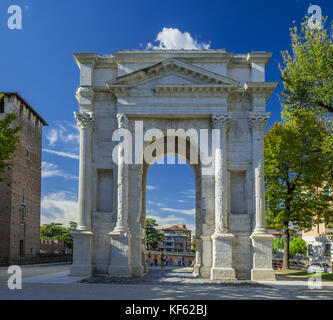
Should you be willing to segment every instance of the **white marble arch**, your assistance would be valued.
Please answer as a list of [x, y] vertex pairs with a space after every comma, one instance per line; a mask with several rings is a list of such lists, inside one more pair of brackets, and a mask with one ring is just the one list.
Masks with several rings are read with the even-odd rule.
[[[197, 246], [195, 274], [204, 278], [219, 279], [275, 279], [271, 258], [271, 237], [266, 231], [263, 168], [263, 149], [264, 131], [269, 114], [265, 112], [266, 102], [278, 83], [265, 82], [265, 68], [272, 54], [259, 51], [242, 54], [229, 53], [224, 50], [125, 50], [107, 55], [98, 55], [94, 53], [79, 53], [74, 55], [80, 69], [80, 85], [75, 93], [81, 109], [75, 114], [80, 130], [80, 166], [78, 228], [73, 234], [74, 242], [74, 253], [71, 275], [107, 274], [118, 277], [140, 276], [147, 272], [144, 256], [144, 236], [146, 179], [149, 163], [117, 164], [112, 160], [112, 153], [118, 142], [112, 140], [112, 133], [119, 128], [126, 128], [133, 134], [132, 149], [136, 148], [136, 140], [139, 136], [135, 130], [137, 121], [142, 121], [143, 134], [154, 127], [165, 133], [169, 129], [202, 129], [217, 133], [221, 142], [220, 146], [213, 146], [210, 138], [206, 144], [210, 154], [214, 151], [214, 170], [207, 170], [210, 166], [204, 161], [203, 144], [185, 140], [187, 151], [198, 150], [198, 164], [190, 164], [194, 172], [196, 185], [196, 224]], [[151, 146], [147, 141], [138, 156]], [[157, 138], [157, 142], [165, 146], [165, 137]], [[178, 149], [173, 154], [185, 157], [189, 163], [189, 156], [180, 154]], [[163, 150], [159, 156], [168, 155], [168, 150]], [[117, 159], [124, 159], [120, 152]]]

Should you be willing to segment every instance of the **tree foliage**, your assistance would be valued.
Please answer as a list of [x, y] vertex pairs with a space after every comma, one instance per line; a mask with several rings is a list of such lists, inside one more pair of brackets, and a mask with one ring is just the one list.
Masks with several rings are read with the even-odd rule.
[[273, 254], [276, 254], [278, 251], [283, 249], [284, 247], [284, 242], [282, 238], [275, 238], [272, 242], [272, 250]]
[[324, 121], [312, 111], [299, 108], [291, 112], [286, 106], [282, 116], [283, 121], [274, 124], [268, 132], [265, 138], [265, 175], [267, 210], [267, 225], [271, 228], [284, 230], [284, 267], [289, 268], [289, 241], [291, 225], [300, 230], [311, 229], [313, 225], [327, 221], [333, 213], [330, 204], [333, 198], [325, 191], [331, 176], [332, 151], [331, 147], [332, 141], [332, 124], [328, 121]]
[[[12, 166], [12, 163], [9, 161], [12, 155], [17, 148], [16, 146], [19, 141], [19, 137], [16, 134], [20, 131], [21, 127], [13, 127], [13, 122], [17, 117], [15, 113], [10, 113], [5, 116], [0, 122], [0, 173], [4, 173], [7, 168]], [[3, 98], [3, 94], [0, 94], [0, 102]], [[0, 182], [4, 180], [0, 177]]]
[[293, 256], [297, 254], [305, 254], [307, 251], [307, 245], [305, 241], [301, 238], [297, 237], [299, 238], [295, 238], [290, 242], [289, 246], [290, 250], [290, 255]]
[[64, 240], [64, 246], [68, 248], [72, 248], [73, 240], [71, 233], [72, 231], [76, 229], [77, 225], [77, 223], [72, 221], [69, 222], [70, 227], [64, 227], [63, 224], [59, 223], [55, 223], [45, 224], [40, 228], [40, 235], [41, 239], [55, 239]]
[[149, 218], [147, 218], [145, 227], [146, 229], [146, 241], [147, 249], [150, 250], [158, 249], [159, 243], [159, 242], [163, 240], [163, 236], [156, 227], [158, 226], [155, 219]]
[[[295, 26], [290, 29], [291, 45], [291, 54], [287, 50], [282, 53], [283, 63], [280, 67], [284, 88], [282, 94], [284, 99], [284, 103], [291, 106], [300, 106], [306, 109], [314, 109], [318, 112], [324, 113], [326, 112], [333, 113], [333, 45], [329, 35], [329, 31], [325, 28], [317, 29], [312, 29], [307, 25], [307, 16], [300, 29]], [[331, 22], [330, 33], [333, 34], [333, 25]], [[327, 19], [323, 19], [324, 26]]]

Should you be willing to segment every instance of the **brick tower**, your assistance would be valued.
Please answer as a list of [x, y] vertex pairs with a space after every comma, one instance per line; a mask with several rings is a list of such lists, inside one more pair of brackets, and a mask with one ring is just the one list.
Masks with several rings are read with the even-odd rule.
[[0, 176], [6, 180], [0, 183], [0, 264], [11, 264], [30, 263], [40, 250], [40, 209], [41, 187], [41, 164], [42, 130], [43, 126], [47, 125], [46, 121], [17, 93], [12, 93], [6, 92], [0, 102], [0, 119], [4, 118], [6, 114], [16, 112], [18, 117], [15, 121], [15, 126], [23, 127], [19, 133], [20, 141], [12, 158], [13, 166]]

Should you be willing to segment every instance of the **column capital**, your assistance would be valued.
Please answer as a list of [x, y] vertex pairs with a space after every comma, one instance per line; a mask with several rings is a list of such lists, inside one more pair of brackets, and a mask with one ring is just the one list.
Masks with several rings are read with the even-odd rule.
[[248, 121], [249, 119], [249, 125], [252, 130], [263, 130], [266, 128], [267, 122], [270, 116], [270, 113], [262, 112], [249, 112], [249, 116]]
[[126, 128], [127, 130], [128, 126], [128, 119], [125, 113], [119, 113], [117, 114], [118, 128]]
[[94, 121], [92, 113], [88, 112], [74, 112], [74, 115], [77, 121], [78, 128], [85, 129], [93, 127]]
[[218, 114], [212, 114], [211, 123], [212, 128], [215, 129], [221, 129], [223, 128], [228, 129], [228, 128], [230, 124], [231, 117], [229, 113], [222, 113]]

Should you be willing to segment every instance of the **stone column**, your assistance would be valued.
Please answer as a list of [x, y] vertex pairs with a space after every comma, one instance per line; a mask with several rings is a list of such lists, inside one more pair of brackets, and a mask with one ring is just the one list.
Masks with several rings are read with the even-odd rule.
[[70, 274], [75, 276], [84, 275], [90, 275], [92, 271], [91, 258], [91, 244], [92, 240], [91, 223], [91, 179], [92, 157], [92, 141], [93, 119], [91, 112], [75, 112], [74, 115], [77, 120], [77, 124], [80, 129], [80, 153], [79, 176], [79, 190], [78, 213], [78, 228], [72, 233], [73, 237], [73, 263], [70, 269]]
[[211, 271], [211, 279], [235, 279], [235, 272], [232, 266], [232, 240], [235, 236], [229, 232], [228, 217], [228, 187], [227, 164], [227, 132], [230, 121], [230, 115], [226, 113], [212, 116], [212, 129], [220, 129], [220, 145], [217, 145], [215, 149], [215, 174], [215, 231], [212, 236], [213, 248], [213, 263]]
[[129, 199], [128, 201], [129, 205], [128, 209], [129, 213], [128, 219], [131, 237], [130, 248], [130, 264], [131, 276], [143, 276], [144, 272], [144, 267], [145, 259], [141, 252], [143, 252], [142, 247], [142, 183], [142, 175], [143, 173], [142, 166], [138, 164], [132, 164], [129, 168]]
[[252, 169], [254, 181], [255, 225], [251, 238], [254, 251], [253, 252], [253, 267], [251, 271], [251, 280], [275, 280], [275, 274], [272, 268], [272, 244], [273, 236], [267, 233], [266, 229], [265, 206], [265, 193], [264, 170], [264, 133], [268, 119], [270, 114], [263, 112], [249, 112], [249, 125], [252, 131]]
[[[118, 181], [117, 204], [117, 220], [115, 229], [109, 233], [111, 240], [111, 261], [109, 269], [109, 275], [117, 277], [130, 276], [129, 259], [129, 254], [130, 234], [128, 226], [128, 164], [125, 163], [124, 154], [124, 150], [120, 147], [118, 150]], [[127, 129], [128, 125], [128, 120], [125, 114], [117, 114], [118, 128], [123, 128]]]

